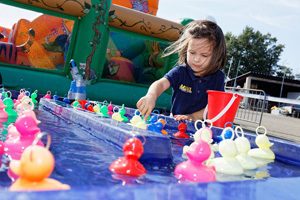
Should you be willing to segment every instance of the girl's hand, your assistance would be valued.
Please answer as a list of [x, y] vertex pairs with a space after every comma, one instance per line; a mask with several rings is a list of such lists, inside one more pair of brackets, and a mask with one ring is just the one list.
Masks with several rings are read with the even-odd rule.
[[150, 115], [155, 106], [155, 98], [150, 95], [147, 95], [143, 97], [137, 102], [137, 105], [136, 105], [139, 110], [142, 116], [143, 114], [144, 116], [144, 120], [146, 121]]
[[175, 121], [186, 120], [193, 121], [193, 119], [191, 115], [176, 115], [174, 116], [175, 120]]

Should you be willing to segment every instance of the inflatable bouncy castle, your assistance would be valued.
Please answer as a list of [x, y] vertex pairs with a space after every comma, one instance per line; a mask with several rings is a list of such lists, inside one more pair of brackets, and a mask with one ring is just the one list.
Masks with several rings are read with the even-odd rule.
[[[71, 1], [57, 0], [33, 1], [19, 0], [0, 2], [8, 5], [38, 12], [34, 19], [26, 19], [26, 16], [18, 20], [10, 27], [0, 29], [3, 37], [0, 41], [0, 68], [4, 86], [11, 90], [19, 90], [23, 88], [31, 88], [45, 95], [49, 90], [62, 97], [67, 94], [73, 79], [70, 72], [70, 60], [74, 60], [79, 73], [83, 78], [86, 85], [86, 96], [94, 100], [104, 101], [108, 99], [116, 104], [125, 104], [134, 108], [139, 98], [145, 94], [149, 85], [160, 78], [174, 66], [177, 60], [177, 56], [173, 55], [166, 57], [162, 57], [164, 49], [179, 38], [183, 25], [178, 23], [155, 17], [158, 7], [158, 0], [121, 1], [117, 0], [77, 0]], [[170, 108], [171, 91], [168, 90], [161, 95], [158, 107], [163, 108]]]
[[156, 15], [158, 9], [158, 5], [159, 1], [157, 0], [112, 0], [112, 3], [118, 5], [133, 9], [142, 12], [147, 13], [152, 15]]

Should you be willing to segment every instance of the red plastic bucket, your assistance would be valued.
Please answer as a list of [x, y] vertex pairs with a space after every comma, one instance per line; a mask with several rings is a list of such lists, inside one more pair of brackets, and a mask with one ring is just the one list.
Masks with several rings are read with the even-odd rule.
[[218, 91], [209, 90], [207, 91], [208, 95], [207, 116], [206, 118], [212, 121], [212, 126], [217, 126], [223, 128], [227, 122], [233, 122], [238, 108], [239, 106], [240, 101], [243, 97], [235, 93], [233, 93]]

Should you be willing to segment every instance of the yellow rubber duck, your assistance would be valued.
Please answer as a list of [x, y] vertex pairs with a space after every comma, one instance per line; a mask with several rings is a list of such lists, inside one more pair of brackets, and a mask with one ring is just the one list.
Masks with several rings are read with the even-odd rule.
[[143, 121], [140, 115], [134, 115], [130, 121], [131, 124], [135, 125], [140, 122]]
[[[275, 159], [275, 155], [273, 151], [269, 148], [275, 144], [273, 143], [271, 143], [266, 135], [267, 131], [265, 127], [263, 126], [258, 126], [256, 130], [257, 138], [256, 136], [255, 142], [258, 147], [258, 148], [251, 149], [248, 153], [249, 156], [258, 158], [267, 159], [271, 159], [271, 160]], [[263, 128], [265, 132], [263, 133], [265, 134], [259, 134], [258, 131], [261, 128]]]

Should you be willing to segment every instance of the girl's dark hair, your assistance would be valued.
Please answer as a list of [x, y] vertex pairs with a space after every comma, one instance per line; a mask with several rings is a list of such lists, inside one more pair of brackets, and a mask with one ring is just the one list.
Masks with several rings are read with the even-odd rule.
[[211, 67], [206, 71], [206, 75], [212, 74], [220, 69], [225, 66], [226, 58], [226, 47], [225, 38], [222, 30], [215, 22], [207, 20], [202, 20], [200, 21], [193, 21], [191, 22], [183, 28], [183, 33], [181, 37], [175, 42], [166, 48], [164, 56], [170, 55], [174, 53], [178, 53], [179, 57], [177, 64], [186, 64], [187, 56], [187, 52], [188, 44], [191, 39], [207, 39], [210, 44], [212, 45], [213, 49], [212, 55], [210, 63]]

